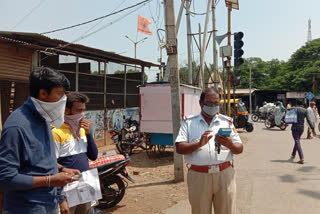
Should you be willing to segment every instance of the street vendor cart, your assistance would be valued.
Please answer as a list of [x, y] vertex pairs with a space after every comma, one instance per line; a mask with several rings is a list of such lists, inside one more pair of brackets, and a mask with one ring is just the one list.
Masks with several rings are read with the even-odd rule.
[[[171, 95], [171, 88], [168, 82], [149, 83], [140, 87], [140, 133], [145, 136], [146, 142], [146, 150], [148, 155], [158, 152], [163, 153], [167, 146], [173, 146], [174, 143], [173, 139]], [[180, 84], [181, 104], [181, 112], [182, 120], [192, 115], [200, 114], [201, 110], [199, 103], [201, 91], [200, 88]]]

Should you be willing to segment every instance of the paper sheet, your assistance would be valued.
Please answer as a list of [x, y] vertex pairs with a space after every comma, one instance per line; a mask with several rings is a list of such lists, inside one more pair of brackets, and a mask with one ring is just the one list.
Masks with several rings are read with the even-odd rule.
[[98, 172], [96, 168], [95, 168], [88, 170], [81, 173], [82, 175], [79, 180], [68, 184], [63, 188], [62, 194], [66, 196], [68, 203], [69, 207], [73, 207], [74, 206], [92, 201], [101, 199], [102, 198], [99, 179]]

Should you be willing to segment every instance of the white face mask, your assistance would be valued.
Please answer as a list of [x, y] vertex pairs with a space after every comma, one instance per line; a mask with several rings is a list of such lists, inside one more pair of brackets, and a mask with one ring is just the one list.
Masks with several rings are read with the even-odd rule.
[[46, 119], [45, 120], [53, 125], [57, 128], [60, 128], [64, 122], [64, 116], [67, 98], [65, 94], [61, 99], [56, 102], [44, 102], [32, 97], [31, 98], [36, 108], [41, 115], [42, 116]]
[[204, 104], [202, 108], [202, 111], [207, 114], [207, 115], [212, 116], [216, 115], [219, 111], [219, 104], [211, 106], [209, 106], [205, 104]]

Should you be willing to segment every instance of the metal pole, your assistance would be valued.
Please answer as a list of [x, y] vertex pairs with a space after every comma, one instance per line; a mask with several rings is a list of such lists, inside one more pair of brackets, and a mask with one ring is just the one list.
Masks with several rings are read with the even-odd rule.
[[[227, 68], [228, 74], [228, 106], [227, 115], [230, 116], [231, 116], [231, 109], [230, 102], [231, 96], [230, 92], [231, 84], [231, 57], [227, 57], [228, 64]], [[228, 7], [228, 44], [230, 47], [231, 43], [231, 13], [232, 7], [231, 9], [231, 5], [229, 2]]]
[[[134, 42], [134, 57], [136, 60], [136, 48], [137, 42]], [[135, 63], [134, 70], [135, 72], [136, 70], [136, 65]]]
[[126, 90], [127, 86], [127, 80], [126, 76], [127, 72], [127, 67], [125, 64], [124, 69], [124, 105], [123, 105], [126, 110], [126, 92], [127, 88]]
[[202, 65], [204, 65], [206, 50], [207, 33], [208, 31], [209, 15], [211, 6], [211, 2], [213, 1], [209, 0], [208, 1], [206, 15], [204, 30], [204, 34], [203, 38], [202, 49], [201, 53], [202, 55], [201, 59], [201, 63], [203, 70], [202, 74], [203, 76], [202, 81], [203, 79], [203, 84], [202, 88], [204, 89], [205, 87], [204, 70], [204, 66]]
[[188, 84], [191, 85], [192, 85], [193, 80], [192, 79], [193, 75], [192, 62], [192, 51], [191, 47], [192, 43], [192, 39], [190, 33], [191, 35], [191, 29], [190, 14], [190, 10], [191, 0], [188, 0], [186, 3], [186, 12], [187, 30], [187, 38], [188, 56]]
[[316, 77], [315, 79], [316, 75], [315, 77], [316, 73], [313, 73], [313, 93], [315, 97], [316, 95], [316, 90], [314, 89], [316, 89], [315, 85], [316, 81]]
[[200, 60], [200, 65], [199, 78], [198, 76], [199, 82], [199, 88], [202, 88], [203, 90], [203, 75], [201, 74], [205, 73], [203, 71], [204, 68], [202, 62], [201, 64], [202, 60], [202, 53], [201, 49], [202, 51], [201, 35], [201, 26], [199, 22], [199, 44]]
[[213, 53], [214, 71], [214, 88], [218, 90], [218, 61], [217, 50], [216, 33], [217, 32], [216, 27], [216, 17], [215, 12], [216, 4], [216, 0], [212, 0], [212, 16], [213, 34]]
[[182, 0], [181, 3], [180, 10], [179, 8], [179, 13], [177, 18], [176, 27], [176, 33], [178, 34], [180, 24], [181, 20], [181, 18], [184, 6], [185, 0]]
[[251, 76], [251, 62], [249, 62], [249, 102], [250, 114], [252, 114], [252, 102], [251, 87], [251, 79], [252, 81]]
[[[179, 132], [181, 120], [181, 110], [180, 87], [179, 72], [178, 55], [177, 38], [175, 22], [174, 5], [174, 0], [164, 0], [165, 16], [166, 35], [168, 60], [167, 67], [169, 67], [170, 74], [169, 78], [171, 90], [172, 119], [173, 137], [174, 142]], [[183, 156], [176, 152], [176, 147], [174, 147], [174, 177], [176, 182], [180, 181], [184, 181], [184, 169]]]
[[78, 92], [79, 90], [79, 57], [80, 56], [76, 55], [76, 73], [75, 82], [76, 80], [75, 85], [75, 91]]

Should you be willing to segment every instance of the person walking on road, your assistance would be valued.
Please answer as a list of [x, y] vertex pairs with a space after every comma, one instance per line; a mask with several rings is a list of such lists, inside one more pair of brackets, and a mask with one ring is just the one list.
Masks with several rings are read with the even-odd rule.
[[[307, 109], [300, 107], [294, 107], [297, 111], [297, 123], [293, 123], [291, 128], [292, 134], [294, 141], [294, 145], [293, 150], [291, 154], [291, 159], [294, 160], [297, 150], [299, 155], [300, 160], [297, 162], [304, 165], [304, 157], [300, 141], [301, 136], [304, 130], [304, 120], [306, 117], [309, 126], [311, 129], [314, 136], [316, 136], [316, 133], [314, 129], [314, 124], [313, 124], [309, 114], [308, 113]], [[301, 103], [297, 103], [298, 105]]]
[[[181, 126], [177, 137], [175, 143], [177, 153], [184, 155], [186, 161], [190, 167], [188, 173], [187, 181], [189, 200], [192, 210], [192, 214], [211, 214], [213, 204], [215, 214], [235, 214], [236, 210], [235, 206], [236, 194], [236, 188], [235, 173], [232, 162], [233, 154], [240, 154], [243, 150], [242, 142], [233, 124], [232, 118], [219, 114], [220, 100], [219, 92], [213, 88], [208, 88], [202, 92], [199, 103], [201, 107], [201, 113], [197, 115], [184, 120]], [[231, 128], [232, 131], [230, 136], [217, 135], [219, 128]]]
[[50, 68], [41, 67], [35, 69], [30, 75], [30, 96], [26, 102], [9, 116], [4, 125], [1, 137], [0, 148], [0, 190], [4, 190], [3, 214], [59, 214], [57, 188], [78, 179], [71, 176], [80, 173], [79, 170], [65, 169], [58, 174], [58, 167], [50, 124], [60, 127], [63, 123], [64, 112], [66, 100], [65, 90], [69, 88], [70, 84], [67, 78], [62, 74]]
[[[308, 108], [307, 107], [308, 113], [310, 116], [310, 117], [312, 124], [313, 122], [314, 128], [316, 124], [319, 116], [317, 110], [316, 105], [315, 107], [315, 102], [313, 101], [311, 101]], [[307, 139], [312, 139], [313, 137], [311, 135], [311, 129], [308, 125], [307, 135]]]

